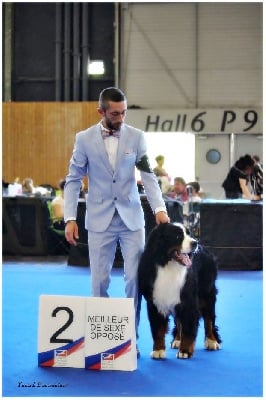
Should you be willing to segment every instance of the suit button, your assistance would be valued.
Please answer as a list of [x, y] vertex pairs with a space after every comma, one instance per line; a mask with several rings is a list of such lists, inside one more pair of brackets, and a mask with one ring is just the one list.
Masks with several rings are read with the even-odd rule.
[[117, 199], [117, 197], [114, 197], [115, 202]]
[[113, 182], [114, 183], [117, 181], [114, 179]]

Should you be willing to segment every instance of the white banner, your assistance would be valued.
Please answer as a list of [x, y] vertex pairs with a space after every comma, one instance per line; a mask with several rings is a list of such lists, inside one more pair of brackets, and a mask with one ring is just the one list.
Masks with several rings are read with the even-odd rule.
[[262, 134], [262, 110], [259, 108], [236, 109], [231, 107], [222, 109], [186, 109], [182, 110], [168, 109], [155, 110], [129, 109], [127, 113], [126, 123], [147, 132], [189, 132], [198, 134], [243, 133], [253, 133]]

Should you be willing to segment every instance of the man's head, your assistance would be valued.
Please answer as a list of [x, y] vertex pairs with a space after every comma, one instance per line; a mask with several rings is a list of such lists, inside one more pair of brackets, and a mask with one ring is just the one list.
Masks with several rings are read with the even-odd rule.
[[258, 155], [254, 155], [253, 157], [253, 161], [254, 160], [256, 164], [260, 163], [260, 157]]
[[127, 101], [126, 97], [123, 92], [119, 89], [114, 87], [110, 87], [105, 89], [100, 93], [99, 100], [99, 106], [98, 111], [102, 117], [103, 123], [104, 126], [111, 129], [118, 130], [120, 129], [123, 122], [125, 118], [127, 109]]
[[186, 184], [185, 180], [181, 177], [176, 177], [174, 180], [174, 192], [178, 194], [182, 194], [185, 190], [186, 186]]
[[155, 159], [158, 165], [161, 166], [164, 164], [164, 156], [162, 155], [158, 155]]
[[192, 187], [192, 194], [194, 195], [198, 195], [200, 190], [200, 186], [198, 182], [196, 181], [192, 181], [194, 182], [189, 182], [187, 185], [187, 187], [190, 186]]

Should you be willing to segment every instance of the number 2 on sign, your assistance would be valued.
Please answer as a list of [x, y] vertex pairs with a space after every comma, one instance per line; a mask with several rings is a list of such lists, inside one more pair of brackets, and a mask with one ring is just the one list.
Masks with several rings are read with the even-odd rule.
[[57, 313], [61, 311], [63, 311], [67, 312], [68, 316], [68, 319], [64, 325], [60, 328], [52, 335], [50, 339], [50, 343], [73, 343], [73, 339], [68, 339], [58, 338], [58, 336], [68, 328], [72, 323], [74, 319], [73, 311], [68, 307], [64, 307], [60, 306], [62, 307], [56, 307], [53, 311], [51, 315], [53, 316], [51, 317], [56, 317]]

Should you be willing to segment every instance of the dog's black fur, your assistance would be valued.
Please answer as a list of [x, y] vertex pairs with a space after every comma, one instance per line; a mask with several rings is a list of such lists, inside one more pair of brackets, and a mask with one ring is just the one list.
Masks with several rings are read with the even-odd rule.
[[[205, 335], [205, 347], [210, 350], [216, 350], [220, 348], [221, 340], [215, 322], [215, 307], [217, 291], [215, 284], [217, 273], [217, 266], [214, 257], [193, 239], [187, 235], [183, 225], [167, 223], [155, 227], [149, 236], [148, 240], [140, 261], [138, 273], [140, 293], [144, 296], [147, 302], [147, 310], [154, 343], [151, 357], [161, 359], [165, 358], [165, 335], [168, 329], [168, 320], [170, 315], [174, 316], [175, 325], [173, 336], [172, 348], [180, 348], [177, 357], [182, 358], [190, 358], [193, 354], [200, 316], [204, 319]], [[168, 309], [164, 307], [164, 312], [160, 311], [161, 304], [156, 300], [155, 283], [157, 278], [160, 271], [161, 278], [169, 269], [169, 264], [173, 275], [180, 270], [181, 286], [178, 295], [180, 300]], [[187, 267], [180, 260], [180, 256], [184, 251], [184, 244], [190, 248], [192, 265]], [[159, 301], [167, 301], [168, 292], [167, 287]], [[172, 277], [170, 274], [170, 286]], [[187, 247], [186, 252], [190, 251]]]

